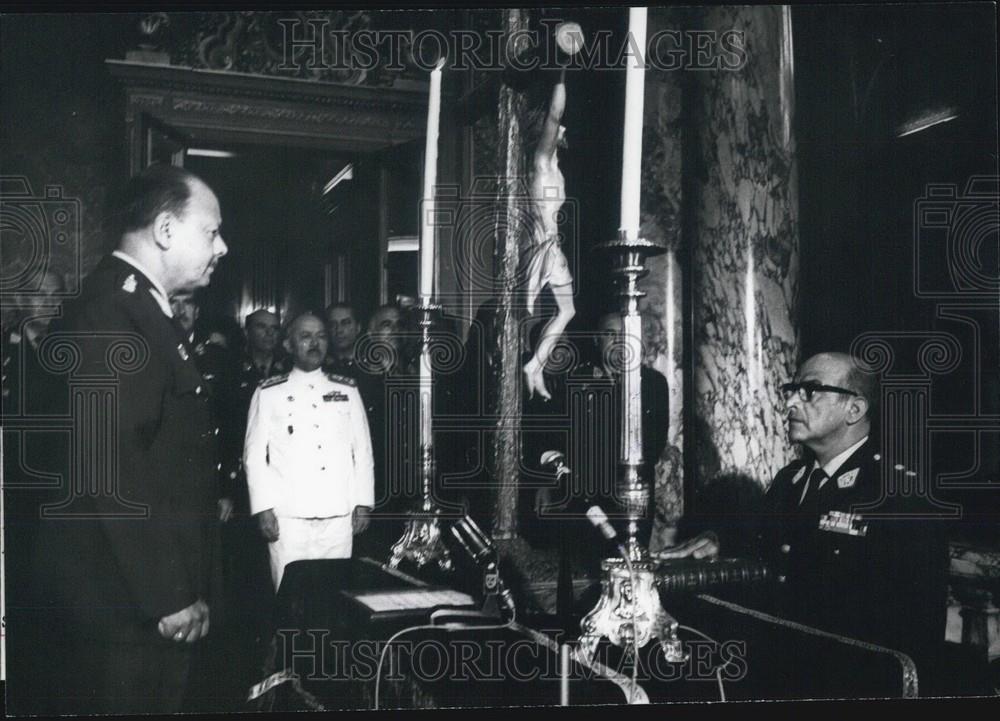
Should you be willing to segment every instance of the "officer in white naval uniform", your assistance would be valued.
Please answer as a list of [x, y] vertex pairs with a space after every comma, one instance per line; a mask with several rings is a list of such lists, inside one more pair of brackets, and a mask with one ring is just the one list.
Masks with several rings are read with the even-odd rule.
[[295, 363], [290, 373], [264, 381], [255, 392], [250, 405], [244, 453], [251, 508], [268, 543], [274, 589], [278, 590], [285, 565], [295, 560], [351, 557], [353, 535], [365, 530], [374, 501], [373, 457], [365, 409], [353, 379], [323, 372], [321, 366], [327, 350], [325, 324], [313, 314], [302, 314], [292, 322], [285, 344]]

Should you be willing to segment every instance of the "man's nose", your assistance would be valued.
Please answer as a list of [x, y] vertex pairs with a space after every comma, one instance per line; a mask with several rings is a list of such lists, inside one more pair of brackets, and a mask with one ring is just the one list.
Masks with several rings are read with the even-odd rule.
[[220, 258], [226, 255], [228, 251], [228, 247], [221, 235], [216, 236], [213, 249], [216, 257]]

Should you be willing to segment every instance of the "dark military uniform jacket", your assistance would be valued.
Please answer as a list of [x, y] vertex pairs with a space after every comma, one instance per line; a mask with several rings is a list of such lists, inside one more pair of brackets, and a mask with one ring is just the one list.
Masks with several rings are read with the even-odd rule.
[[778, 613], [814, 626], [919, 656], [944, 637], [946, 548], [941, 521], [916, 519], [905, 515], [915, 510], [909, 500], [891, 497], [882, 498], [883, 472], [887, 481], [898, 481], [909, 472], [904, 467], [892, 465], [877, 452], [873, 442], [867, 441], [838, 468], [813, 498], [800, 503], [803, 487], [815, 464], [812, 457], [795, 461], [778, 472], [766, 495], [758, 537], [762, 557], [769, 561], [775, 577], [773, 602]]
[[[205, 381], [171, 321], [152, 294], [153, 285], [135, 266], [109, 255], [86, 280], [81, 297], [66, 309], [65, 321], [55, 330], [80, 349], [76, 376], [91, 375], [117, 383], [117, 407], [98, 420], [107, 422], [117, 450], [117, 479], [107, 477], [103, 464], [93, 464], [101, 477], [83, 479], [99, 488], [97, 493], [68, 495], [65, 511], [77, 516], [69, 520], [45, 520], [41, 525], [37, 550], [39, 597], [64, 617], [77, 633], [107, 640], [118, 637], [131, 638], [155, 628], [159, 619], [186, 608], [200, 598], [211, 604], [220, 597], [218, 583], [220, 578], [216, 472], [217, 450]], [[73, 431], [90, 460], [104, 457], [93, 444], [93, 419], [76, 418]], [[109, 351], [113, 341], [129, 344]]]
[[345, 359], [330, 355], [324, 359], [323, 366], [323, 371], [343, 376], [357, 380], [360, 374], [364, 371], [353, 357]]

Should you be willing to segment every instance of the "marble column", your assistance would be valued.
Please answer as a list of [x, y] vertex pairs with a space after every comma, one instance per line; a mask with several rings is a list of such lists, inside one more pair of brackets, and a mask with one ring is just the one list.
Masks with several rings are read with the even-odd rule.
[[794, 456], [787, 439], [779, 385], [792, 376], [797, 361], [798, 335], [795, 313], [797, 294], [798, 244], [797, 166], [792, 123], [791, 10], [782, 6], [710, 7], [699, 19], [698, 29], [741, 32], [745, 61], [737, 68], [685, 72], [691, 85], [690, 127], [692, 135], [691, 157], [698, 166], [685, 169], [688, 212], [693, 387], [686, 431], [695, 434], [687, 449], [696, 455], [687, 462], [696, 489], [719, 475], [742, 477], [764, 485]]
[[[681, 266], [682, 153], [682, 89], [680, 73], [650, 66], [645, 75], [641, 233], [642, 237], [662, 243], [668, 249], [665, 253], [645, 260], [649, 273], [640, 284], [646, 295], [639, 307], [643, 317], [644, 362], [666, 376], [669, 388], [669, 404], [667, 445], [656, 464], [654, 495], [654, 523], [649, 548], [654, 551], [671, 543], [677, 522], [683, 516], [683, 397], [683, 282]], [[683, 28], [685, 9], [658, 7], [649, 9], [648, 36], [653, 38], [663, 31], [674, 32]]]

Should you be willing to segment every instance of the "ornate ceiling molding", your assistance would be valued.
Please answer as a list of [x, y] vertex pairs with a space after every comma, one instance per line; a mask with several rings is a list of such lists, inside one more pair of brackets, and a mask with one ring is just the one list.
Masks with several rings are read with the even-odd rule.
[[274, 142], [349, 150], [369, 150], [387, 147], [423, 136], [426, 116], [427, 84], [401, 80], [393, 87], [374, 88], [240, 73], [193, 69], [168, 65], [107, 60], [108, 71], [124, 84], [126, 97], [126, 114], [129, 123], [140, 113], [148, 114], [198, 139]]
[[399, 23], [401, 14], [355, 10], [312, 10], [295, 12], [241, 11], [190, 13], [148, 13], [138, 22], [136, 44], [140, 57], [162, 56], [162, 62], [181, 67], [299, 79], [320, 82], [373, 87], [394, 87], [400, 80], [421, 78], [426, 75], [414, 63], [408, 37], [400, 36], [394, 54], [371, 53], [370, 43], [358, 39], [394, 29], [386, 24]]

